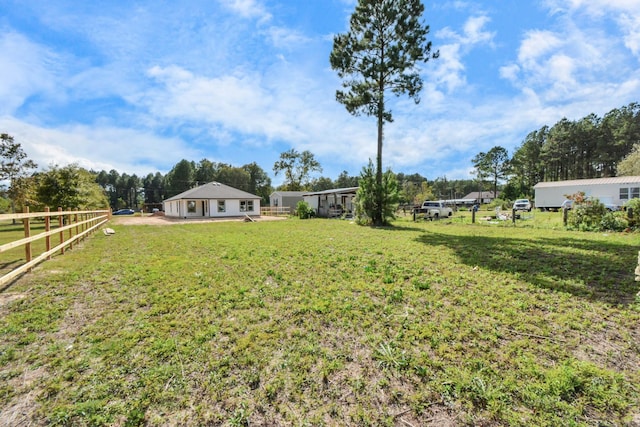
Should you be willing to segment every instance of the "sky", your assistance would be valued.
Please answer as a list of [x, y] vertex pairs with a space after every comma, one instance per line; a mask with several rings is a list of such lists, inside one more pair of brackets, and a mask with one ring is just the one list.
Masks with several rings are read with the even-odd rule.
[[[73, 163], [90, 170], [113, 170], [142, 177], [157, 172], [166, 173], [182, 159], [198, 162], [203, 159], [239, 166], [255, 162], [279, 185], [284, 179], [272, 170], [281, 153], [290, 149], [311, 151], [324, 170], [312, 176], [336, 179], [343, 170], [355, 177], [376, 153], [376, 118], [350, 115], [334, 98], [342, 82], [328, 62], [334, 35], [346, 32], [357, 0], [116, 0], [100, 1], [54, 0], [0, 0], [0, 133], [10, 133], [41, 169]], [[601, 117], [613, 109], [640, 101], [640, 0], [425, 0], [424, 23], [430, 26], [429, 39], [441, 56], [418, 67], [424, 83], [419, 105], [405, 96], [389, 99], [394, 121], [386, 125], [383, 152], [383, 168], [407, 174], [418, 173], [428, 178], [471, 179], [473, 156], [499, 145], [513, 155], [528, 133], [566, 118], [574, 121], [593, 113]]]

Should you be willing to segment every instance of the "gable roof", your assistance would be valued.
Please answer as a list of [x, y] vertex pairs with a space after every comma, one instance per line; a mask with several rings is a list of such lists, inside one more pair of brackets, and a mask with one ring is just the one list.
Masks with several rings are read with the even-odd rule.
[[187, 199], [260, 199], [260, 197], [217, 182], [211, 182], [201, 186], [193, 188], [165, 200], [165, 202], [169, 201]]
[[618, 184], [636, 184], [640, 183], [640, 176], [621, 176], [615, 177], [598, 178], [588, 179], [568, 180], [564, 181], [542, 182], [537, 183], [534, 188], [560, 187], [576, 185], [595, 185]]
[[[463, 198], [466, 199], [491, 199], [495, 198], [493, 191], [484, 191], [480, 193], [478, 192], [472, 192], [468, 194]], [[500, 194], [499, 190], [498, 192], [498, 196]]]

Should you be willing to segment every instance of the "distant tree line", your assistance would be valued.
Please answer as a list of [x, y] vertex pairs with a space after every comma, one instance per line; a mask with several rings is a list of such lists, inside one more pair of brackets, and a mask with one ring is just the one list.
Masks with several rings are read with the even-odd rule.
[[[359, 187], [361, 177], [349, 175], [346, 170], [341, 172], [335, 180], [323, 176], [311, 178], [311, 172], [323, 170], [312, 153], [305, 151], [300, 153], [292, 149], [281, 154], [280, 160], [274, 164], [274, 172], [282, 172], [285, 177], [283, 184], [274, 189], [266, 172], [254, 162], [239, 167], [203, 159], [197, 162], [182, 159], [165, 175], [159, 172], [149, 174], [144, 177], [119, 172], [114, 169], [107, 171], [89, 171], [74, 163], [64, 166], [51, 165], [44, 170], [33, 172], [37, 165], [27, 157], [20, 144], [7, 134], [0, 134], [0, 180], [8, 181], [8, 186], [0, 190], [0, 212], [14, 211], [19, 213], [28, 205], [32, 211], [41, 211], [44, 207], [70, 209], [134, 208], [140, 209], [145, 206], [161, 206], [163, 200], [205, 183], [217, 181], [262, 197], [262, 205], [268, 205], [270, 194], [275, 190], [321, 191], [330, 189]], [[475, 180], [448, 180], [444, 177], [430, 181], [422, 175], [398, 173], [395, 177], [397, 184], [398, 202], [405, 205], [414, 204], [430, 198], [460, 198], [474, 190]]]
[[[323, 176], [312, 178], [311, 173], [323, 170], [310, 151], [297, 152], [294, 148], [283, 153], [273, 167], [275, 174], [282, 173], [286, 181], [275, 189], [267, 173], [255, 162], [238, 167], [203, 159], [197, 162], [182, 159], [165, 175], [158, 172], [142, 177], [116, 171], [88, 171], [74, 164], [61, 167], [54, 165], [42, 171], [32, 172], [37, 166], [26, 154], [12, 136], [3, 132], [0, 136], [0, 179], [9, 183], [2, 191], [0, 210], [22, 211], [25, 205], [35, 210], [44, 207], [71, 209], [110, 208], [115, 209], [127, 207], [139, 209], [143, 206], [160, 206], [164, 200], [199, 185], [216, 181], [262, 197], [262, 205], [268, 205], [270, 194], [275, 190], [291, 190], [314, 191], [362, 186], [362, 176], [352, 176], [345, 170], [335, 180]], [[506, 149], [497, 146], [486, 152], [478, 153], [472, 160], [477, 178], [462, 180], [447, 180], [446, 176], [430, 180], [420, 174], [394, 174], [394, 200], [403, 205], [415, 204], [428, 199], [459, 199], [474, 191], [485, 191], [488, 183], [493, 191], [501, 191], [501, 198], [507, 200], [533, 196], [533, 187], [537, 182], [640, 174], [640, 104], [634, 103], [611, 111], [601, 119], [593, 113], [578, 121], [561, 120], [551, 127], [545, 126], [528, 134], [511, 158]]]
[[577, 121], [571, 121], [564, 118], [551, 127], [545, 126], [528, 134], [510, 159], [505, 148], [497, 146], [486, 152], [479, 153], [472, 161], [476, 171], [476, 178], [481, 183], [490, 180], [493, 190], [497, 190], [499, 182], [505, 181], [502, 198], [513, 199], [520, 197], [533, 196], [533, 186], [539, 182], [608, 177], [623, 175], [632, 175], [640, 173], [637, 165], [640, 154], [640, 104], [632, 103], [626, 106], [612, 110], [601, 118], [593, 113]]

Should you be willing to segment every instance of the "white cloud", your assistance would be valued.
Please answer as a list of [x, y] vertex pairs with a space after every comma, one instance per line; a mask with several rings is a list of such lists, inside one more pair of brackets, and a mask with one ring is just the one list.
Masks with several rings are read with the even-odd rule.
[[102, 126], [70, 125], [55, 128], [46, 128], [8, 117], [0, 117], [0, 129], [11, 129], [10, 133], [22, 147], [29, 158], [35, 161], [41, 170], [53, 164], [63, 166], [74, 162], [87, 169], [102, 170], [134, 171], [138, 174], [156, 172], [160, 164], [168, 170], [176, 162], [167, 158], [167, 153], [171, 153], [172, 157], [194, 159], [199, 157], [197, 151], [189, 147], [182, 141], [176, 138], [162, 138], [152, 133], [139, 130]]
[[604, 22], [608, 17], [616, 22], [622, 34], [621, 35], [625, 45], [636, 57], [640, 57], [640, 5], [637, 0], [546, 0], [545, 4], [553, 14], [566, 14], [572, 19], [581, 15], [587, 16], [592, 20], [598, 22]]
[[287, 28], [273, 26], [268, 28], [265, 32], [271, 43], [271, 44], [277, 48], [294, 48], [307, 43], [310, 39], [303, 34], [297, 31]]
[[470, 51], [479, 45], [491, 45], [496, 34], [483, 29], [491, 20], [485, 15], [471, 17], [465, 22], [461, 34], [448, 27], [443, 28], [436, 33], [437, 38], [445, 40], [444, 44], [438, 47], [440, 53], [440, 57], [435, 63], [436, 70], [429, 74], [440, 84], [446, 86], [449, 92], [453, 92], [466, 86], [465, 67], [463, 59]]
[[55, 90], [57, 78], [50, 68], [55, 56], [44, 48], [31, 42], [23, 36], [15, 33], [9, 32], [0, 35], [0, 84], [0, 114], [11, 114], [24, 103], [26, 99], [34, 95]]
[[550, 31], [539, 31], [535, 30], [527, 33], [524, 40], [522, 42], [518, 52], [518, 61], [525, 69], [536, 69], [540, 68], [539, 61], [547, 54], [554, 51], [562, 45], [562, 41], [557, 35]]
[[271, 20], [272, 16], [258, 0], [219, 0], [224, 6], [237, 13], [244, 18], [255, 18], [262, 22], [266, 22]]
[[521, 70], [520, 66], [516, 64], [510, 64], [500, 68], [499, 72], [501, 77], [511, 81], [514, 82], [516, 81]]
[[[625, 14], [620, 14], [619, 21], [621, 26], [625, 31], [624, 39], [625, 45], [635, 56], [640, 58], [640, 14]], [[639, 9], [640, 5], [638, 5]]]
[[464, 26], [464, 36], [461, 41], [465, 44], [476, 45], [474, 44], [490, 43], [495, 36], [495, 32], [489, 32], [482, 29], [491, 21], [487, 16], [476, 16], [468, 19]]

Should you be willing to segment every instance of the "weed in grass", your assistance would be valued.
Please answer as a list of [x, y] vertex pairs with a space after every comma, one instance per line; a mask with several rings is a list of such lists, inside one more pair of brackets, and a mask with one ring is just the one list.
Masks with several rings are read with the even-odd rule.
[[424, 291], [428, 290], [431, 288], [431, 284], [429, 282], [422, 278], [413, 278], [412, 282], [414, 286], [417, 290]]
[[242, 402], [229, 419], [228, 422], [230, 426], [235, 427], [242, 427], [249, 426], [249, 412], [246, 403]]
[[375, 349], [374, 358], [377, 360], [380, 367], [388, 369], [403, 370], [409, 367], [410, 363], [410, 359], [404, 350], [399, 349], [394, 343], [383, 342]]

